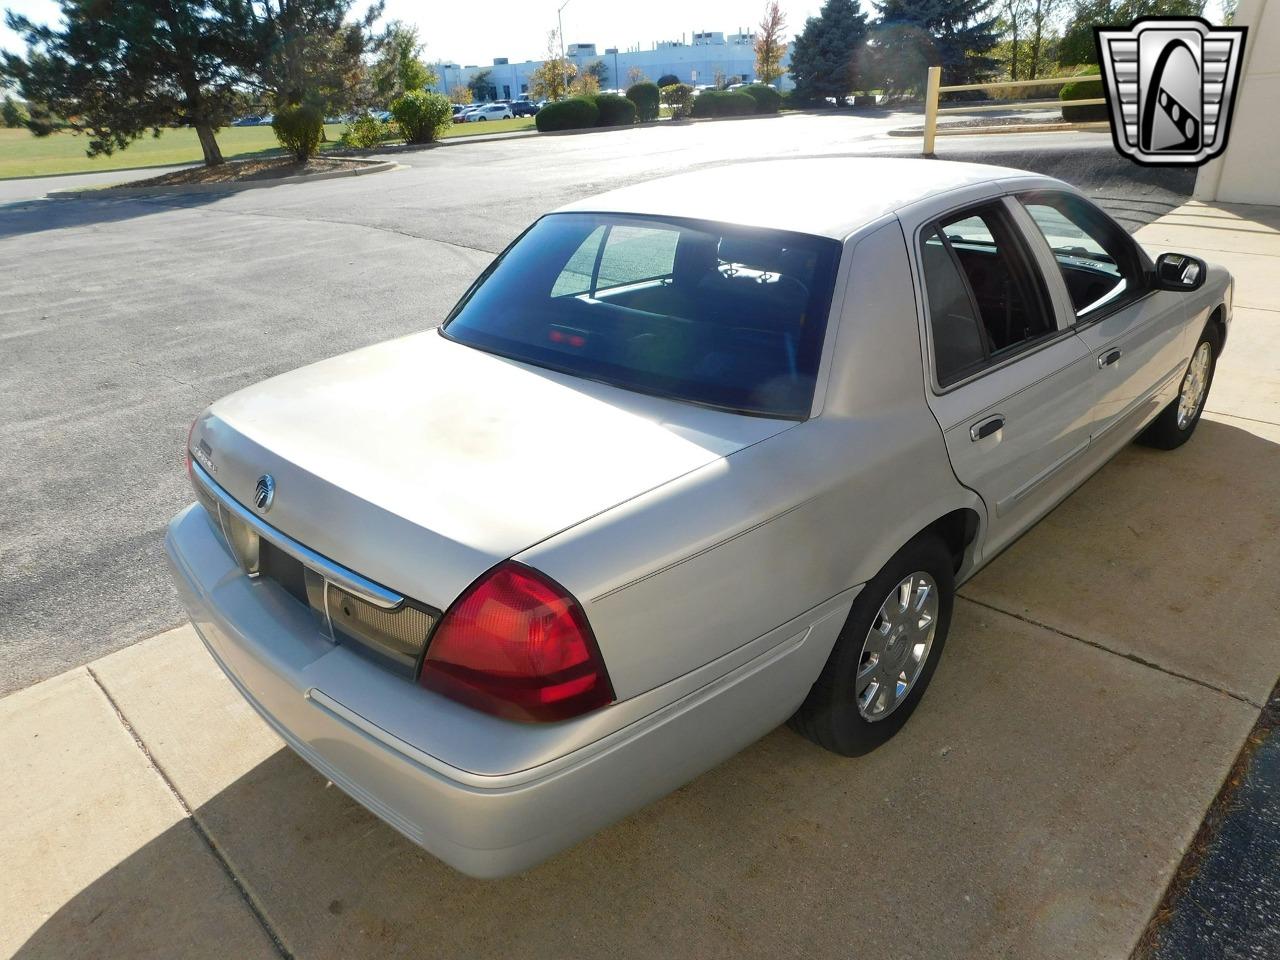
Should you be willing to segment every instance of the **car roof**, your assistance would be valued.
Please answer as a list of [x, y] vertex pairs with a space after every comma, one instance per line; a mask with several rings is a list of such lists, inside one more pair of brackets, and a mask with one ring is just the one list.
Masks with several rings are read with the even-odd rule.
[[717, 166], [624, 187], [568, 204], [555, 212], [625, 213], [687, 218], [787, 230], [842, 239], [866, 225], [918, 201], [971, 186], [1005, 179], [1037, 177], [1025, 171], [991, 165], [908, 158], [816, 158], [760, 161]]

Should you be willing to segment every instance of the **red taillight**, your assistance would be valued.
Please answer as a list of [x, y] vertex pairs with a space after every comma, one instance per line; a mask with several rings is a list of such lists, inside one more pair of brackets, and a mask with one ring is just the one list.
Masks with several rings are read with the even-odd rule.
[[522, 721], [552, 721], [576, 716], [613, 702], [613, 691], [586, 617], [576, 600], [555, 582], [522, 564], [506, 561], [493, 568], [468, 588], [450, 608], [432, 635], [419, 679], [420, 685], [488, 713]]

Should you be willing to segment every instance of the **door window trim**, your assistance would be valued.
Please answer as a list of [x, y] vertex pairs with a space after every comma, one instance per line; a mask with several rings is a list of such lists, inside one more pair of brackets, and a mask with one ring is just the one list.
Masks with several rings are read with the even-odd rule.
[[[916, 277], [920, 302], [922, 306], [930, 387], [935, 396], [946, 395], [1055, 344], [1074, 333], [1074, 327], [1062, 327], [1058, 321], [1058, 312], [1046, 278], [1019, 221], [1005, 205], [1011, 195], [1003, 194], [957, 206], [929, 219], [917, 227], [915, 234]], [[975, 294], [942, 226], [942, 222], [960, 219], [990, 208], [1012, 235], [1013, 245], [1023, 269], [1036, 289], [1032, 292], [1050, 328], [1044, 333], [1005, 350], [995, 361], [989, 351], [989, 338]], [[931, 310], [929, 303], [922, 248], [926, 236], [935, 232], [940, 236], [952, 262], [958, 270], [979, 328], [986, 355], [981, 363], [969, 365], [970, 372], [944, 385], [938, 379]]]
[[[1066, 301], [1071, 311], [1067, 328], [1073, 332], [1093, 325], [1141, 301], [1155, 292], [1151, 285], [1154, 268], [1144, 249], [1120, 224], [1103, 209], [1082, 196], [1069, 191], [1044, 188], [1019, 191], [1011, 195], [1010, 199], [1019, 204], [1036, 228], [1037, 236], [1033, 239], [1045, 245], [1058, 268], [1055, 280], [1067, 292]], [[1061, 198], [1069, 204], [1084, 204], [1089, 214], [1097, 216], [1128, 248], [1139, 269], [1138, 282], [1133, 292], [1082, 317], [1076, 310], [1056, 259], [1046, 237], [1027, 208], [1027, 203], [1034, 202], [1036, 198]], [[1053, 207], [1052, 202], [1044, 204]]]

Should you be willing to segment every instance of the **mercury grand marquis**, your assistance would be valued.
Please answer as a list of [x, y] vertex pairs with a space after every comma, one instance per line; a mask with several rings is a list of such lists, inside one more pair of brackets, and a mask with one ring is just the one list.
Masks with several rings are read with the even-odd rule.
[[1012, 169], [932, 161], [826, 159], [736, 165], [680, 175], [578, 201], [538, 219], [483, 271], [441, 326], [280, 375], [214, 403], [192, 424], [186, 456], [197, 502], [173, 519], [165, 541], [177, 587], [210, 654], [243, 696], [301, 757], [388, 824], [462, 872], [488, 878], [523, 870], [684, 783], [788, 720], [802, 734], [840, 755], [862, 755], [893, 736], [919, 704], [944, 649], [956, 588], [1132, 440], [1174, 449], [1195, 431], [1232, 316], [1232, 279], [1224, 270], [1175, 252], [1152, 259], [1108, 215], [1066, 183]]

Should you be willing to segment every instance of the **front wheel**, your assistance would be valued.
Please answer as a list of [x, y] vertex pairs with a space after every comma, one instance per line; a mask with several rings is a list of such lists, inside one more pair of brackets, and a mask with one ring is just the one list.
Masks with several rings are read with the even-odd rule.
[[922, 534], [903, 547], [863, 589], [853, 603], [845, 625], [820, 676], [790, 723], [794, 729], [822, 747], [846, 756], [863, 755], [889, 739], [903, 726], [920, 701], [932, 677], [946, 641], [954, 602], [954, 572], [950, 552], [936, 535]]
[[1178, 395], [1156, 418], [1137, 439], [1140, 444], [1158, 449], [1171, 450], [1183, 445], [1194, 432], [1203, 411], [1216, 367], [1218, 342], [1213, 330], [1207, 329], [1201, 336], [1192, 355], [1180, 386]]

